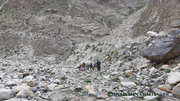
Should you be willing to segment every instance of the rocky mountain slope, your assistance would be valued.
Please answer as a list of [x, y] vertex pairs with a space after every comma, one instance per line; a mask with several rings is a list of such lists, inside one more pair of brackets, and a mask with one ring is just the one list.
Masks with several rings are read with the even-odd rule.
[[[160, 26], [166, 15], [162, 18], [155, 15], [153, 11], [157, 8], [157, 12], [160, 13], [162, 9], [158, 4], [166, 5], [166, 1], [157, 0], [0, 0], [0, 66], [0, 100], [15, 101], [109, 101], [113, 100], [122, 101], [131, 100], [136, 101], [143, 100], [152, 101], [150, 100], [179, 101], [179, 76], [180, 65], [179, 63], [180, 57], [176, 57], [175, 59], [171, 59], [166, 63], [159, 63], [150, 61], [142, 57], [142, 54], [144, 50], [156, 41], [164, 39], [168, 37], [167, 34], [170, 27], [163, 23], [163, 28], [157, 27], [150, 28], [146, 26], [139, 30], [144, 22], [149, 24], [149, 18], [143, 16], [149, 14], [152, 19], [158, 18], [157, 22], [154, 23]], [[81, 62], [91, 63], [95, 63], [98, 58], [101, 62], [101, 71], [93, 70], [79, 71], [77, 67]], [[157, 31], [164, 31], [160, 33], [150, 32], [145, 35], [141, 35], [150, 30]], [[108, 63], [107, 54], [110, 54], [112, 64]], [[176, 1], [168, 3], [175, 5]], [[126, 95], [119, 95], [116, 93], [122, 93]], [[170, 24], [174, 27], [174, 22]], [[108, 96], [109, 92], [113, 96]], [[132, 91], [135, 95], [130, 94]]]
[[171, 28], [180, 26], [179, 25], [179, 19], [180, 19], [178, 14], [179, 10], [180, 4], [179, 0], [175, 0], [171, 2], [170, 2], [167, 0], [150, 0], [147, 7], [143, 13], [142, 12], [141, 17], [139, 21], [134, 25], [133, 30], [133, 34], [134, 36], [138, 36], [144, 34], [148, 31], [151, 30], [155, 31], [159, 33], [161, 31], [170, 32]]
[[71, 48], [76, 44], [84, 42], [84, 41], [89, 42], [94, 39], [98, 40], [105, 36], [110, 36], [112, 30], [118, 27], [122, 22], [125, 19], [136, 11], [142, 8], [146, 4], [148, 0], [133, 0], [129, 2], [125, 0], [111, 0], [113, 1], [107, 0], [94, 0], [90, 1], [76, 0], [75, 1], [71, 0], [35, 0], [31, 1], [17, 0], [7, 0], [5, 1], [1, 0], [1, 14], [0, 20], [1, 36], [1, 57], [11, 56], [15, 54], [21, 54], [23, 58], [28, 58], [32, 59], [32, 57], [41, 56], [46, 57], [51, 59], [48, 60], [63, 60], [67, 58], [71, 53]]

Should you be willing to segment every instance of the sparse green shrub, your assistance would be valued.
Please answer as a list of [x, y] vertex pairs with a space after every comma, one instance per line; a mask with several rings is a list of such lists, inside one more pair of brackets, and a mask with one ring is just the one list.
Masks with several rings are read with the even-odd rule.
[[60, 78], [62, 79], [60, 80], [66, 80], [68, 78], [64, 76]]
[[95, 39], [91, 38], [91, 41], [94, 41], [92, 42], [97, 41]]
[[170, 73], [172, 71], [170, 69], [166, 69], [164, 70], [166, 73]]
[[85, 48], [85, 52], [89, 47], [90, 49], [90, 45], [88, 43]]
[[88, 78], [84, 80], [86, 81], [84, 82], [91, 83], [91, 79]]
[[125, 47], [126, 46], [121, 46], [121, 49], [124, 49]]

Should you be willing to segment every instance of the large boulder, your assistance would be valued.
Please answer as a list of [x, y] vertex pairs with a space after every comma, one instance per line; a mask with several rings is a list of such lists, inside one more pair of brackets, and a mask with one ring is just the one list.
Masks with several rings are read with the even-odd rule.
[[157, 42], [152, 43], [152, 45], [144, 51], [143, 56], [143, 57], [152, 61], [159, 62], [166, 62], [170, 59], [175, 58], [175, 57], [180, 55], [180, 38], [178, 37], [169, 37], [165, 39]]

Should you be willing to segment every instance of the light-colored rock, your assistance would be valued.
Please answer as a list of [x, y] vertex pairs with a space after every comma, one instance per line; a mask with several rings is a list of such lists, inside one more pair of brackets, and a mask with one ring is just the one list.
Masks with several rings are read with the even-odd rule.
[[175, 67], [170, 71], [173, 72], [178, 72], [176, 71], [180, 70], [180, 68], [177, 66]]
[[172, 92], [173, 96], [180, 98], [180, 83], [178, 84], [173, 88]]
[[126, 77], [131, 76], [133, 75], [133, 71], [131, 70], [126, 70], [125, 72], [125, 76], [128, 76]]
[[96, 97], [98, 98], [96, 99], [104, 99], [108, 98], [108, 97], [107, 93], [102, 93]]
[[15, 81], [8, 81], [7, 83], [6, 81], [6, 86], [16, 86], [17, 85]]
[[178, 83], [179, 81], [180, 83], [180, 72], [170, 72], [172, 73], [168, 73], [168, 79], [167, 80], [169, 84], [173, 85]]
[[105, 79], [109, 79], [110, 75], [106, 75], [108, 76], [103, 75], [103, 76]]
[[135, 87], [137, 85], [133, 82], [121, 82], [122, 85], [128, 87]]
[[115, 75], [119, 73], [120, 72], [113, 72], [110, 74]]
[[84, 91], [88, 91], [91, 90], [95, 91], [94, 87], [92, 86], [87, 85], [87, 86], [84, 87]]
[[88, 95], [95, 96], [96, 96], [96, 92], [92, 91], [94, 90], [89, 90], [88, 93]]
[[146, 100], [150, 100], [155, 99], [159, 96], [144, 96], [145, 101]]
[[47, 86], [49, 87], [48, 88], [51, 90], [53, 90], [56, 85], [57, 87], [57, 84], [51, 84]]
[[28, 86], [33, 87], [37, 85], [38, 83], [37, 79], [31, 79], [33, 80], [28, 80], [27, 83]]
[[128, 70], [129, 68], [129, 63], [125, 62], [123, 66], [124, 71], [125, 70]]
[[135, 97], [133, 96], [124, 96], [122, 97], [128, 100], [133, 99]]
[[152, 67], [149, 74], [149, 77], [157, 77], [157, 73], [156, 75], [157, 69], [153, 67]]
[[[18, 92], [22, 90], [25, 90], [27, 91], [30, 96], [34, 96], [33, 92], [31, 91], [30, 86], [25, 85], [27, 84], [23, 84], [19, 86], [14, 86], [13, 89], [14, 92]], [[23, 92], [24, 92], [25, 91], [23, 91]]]
[[159, 68], [163, 70], [165, 69], [169, 69], [169, 65], [164, 65]]
[[31, 101], [23, 98], [12, 98], [8, 100], [4, 100], [7, 101]]
[[31, 80], [35, 78], [31, 75], [27, 76], [22, 80], [26, 82]]
[[1, 84], [0, 85], [0, 89], [3, 88], [5, 88], [5, 85]]
[[28, 91], [23, 89], [22, 90], [18, 92], [16, 96], [18, 97], [16, 98], [26, 97], [24, 96], [29, 95]]
[[172, 90], [172, 86], [170, 84], [167, 84], [163, 85], [159, 85], [158, 88], [164, 91], [171, 91]]
[[157, 33], [152, 31], [148, 31], [146, 35], [150, 37], [155, 37], [159, 35]]
[[69, 86], [65, 84], [66, 85], [58, 85], [58, 88], [63, 89], [70, 87]]
[[0, 100], [3, 100], [10, 99], [11, 95], [12, 95], [13, 91], [9, 89], [2, 88], [1, 90], [0, 88]]
[[147, 75], [148, 74], [148, 70], [146, 69], [142, 69], [141, 73], [143, 74], [141, 75]]

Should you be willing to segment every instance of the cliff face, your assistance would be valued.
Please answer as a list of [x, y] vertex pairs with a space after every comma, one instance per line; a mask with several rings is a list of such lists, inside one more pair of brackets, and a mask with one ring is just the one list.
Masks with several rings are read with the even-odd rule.
[[134, 36], [138, 36], [143, 34], [150, 30], [158, 32], [161, 31], [167, 31], [171, 28], [178, 25], [180, 22], [180, 15], [179, 17], [180, 10], [179, 12], [180, 6], [180, 1], [178, 0], [150, 0], [147, 7], [141, 15], [141, 17], [139, 21], [134, 25], [133, 30], [133, 34]]

